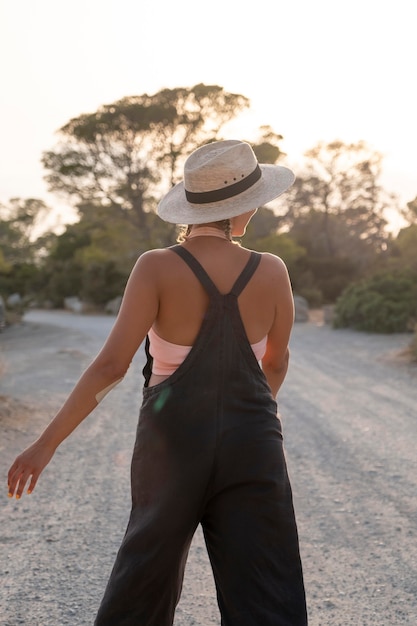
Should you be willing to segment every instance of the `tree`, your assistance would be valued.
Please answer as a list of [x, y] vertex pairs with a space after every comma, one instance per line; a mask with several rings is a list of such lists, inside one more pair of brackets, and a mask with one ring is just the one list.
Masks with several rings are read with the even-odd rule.
[[37, 234], [42, 223], [47, 216], [50, 210], [42, 200], [32, 198], [26, 199], [16, 198], [12, 198], [7, 205], [0, 205], [0, 247], [5, 261], [10, 264], [21, 263], [33, 263], [39, 246], [36, 242]]
[[416, 223], [410, 225], [400, 230], [391, 248], [391, 252], [390, 265], [394, 267], [406, 269], [412, 269], [417, 273], [417, 220]]
[[368, 263], [370, 257], [385, 250], [389, 236], [386, 230], [387, 221], [384, 216], [384, 210], [393, 202], [378, 184], [382, 158], [380, 154], [369, 149], [364, 142], [345, 144], [339, 140], [326, 144], [322, 142], [306, 152], [306, 172], [298, 177], [289, 193], [288, 210], [284, 219], [294, 235], [311, 253], [331, 257], [354, 256], [362, 267]]
[[3, 252], [2, 251], [0, 247], [0, 274], [3, 273], [8, 272], [10, 269], [10, 265], [5, 261]]
[[415, 224], [417, 224], [417, 197], [411, 201], [407, 203], [407, 207], [403, 212], [403, 216], [410, 225]]
[[268, 125], [264, 125], [259, 128], [259, 136], [256, 142], [250, 142], [259, 163], [276, 164], [277, 162], [284, 154], [281, 150], [278, 144], [283, 139], [282, 135], [278, 134]]
[[168, 188], [177, 180], [179, 163], [183, 157], [203, 142], [216, 139], [223, 125], [249, 104], [248, 99], [243, 96], [226, 92], [220, 86], [199, 84], [191, 88], [165, 89], [151, 96], [147, 95], [126, 97], [114, 103], [101, 106], [96, 112], [82, 115], [69, 121], [59, 132], [60, 141], [55, 149], [44, 153], [43, 164], [47, 171], [46, 179], [51, 190], [63, 193], [70, 197], [75, 206], [88, 204], [93, 207], [101, 206], [119, 214], [147, 234], [150, 230], [147, 214], [154, 209], [162, 188]]
[[46, 244], [46, 235], [37, 237], [41, 227], [50, 210], [42, 200], [31, 198], [27, 199], [13, 198], [5, 205], [0, 205], [0, 292], [4, 295], [9, 295], [16, 292], [25, 297], [36, 290], [41, 256]]

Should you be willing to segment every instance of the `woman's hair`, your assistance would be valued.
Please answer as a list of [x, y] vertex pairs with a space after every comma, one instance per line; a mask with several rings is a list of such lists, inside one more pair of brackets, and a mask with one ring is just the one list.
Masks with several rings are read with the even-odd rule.
[[[210, 226], [217, 228], [224, 231], [228, 239], [232, 242], [231, 226], [231, 222], [229, 218], [226, 219], [210, 223]], [[186, 226], [181, 226], [177, 238], [177, 243], [182, 243], [187, 240], [187, 238], [191, 231], [193, 225], [184, 225]]]

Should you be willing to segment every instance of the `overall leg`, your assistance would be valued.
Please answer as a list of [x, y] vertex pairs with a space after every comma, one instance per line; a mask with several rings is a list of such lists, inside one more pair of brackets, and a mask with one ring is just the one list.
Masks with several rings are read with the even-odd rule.
[[222, 471], [227, 480], [218, 477], [216, 492], [208, 503], [202, 524], [215, 579], [223, 626], [306, 626], [307, 622], [305, 596], [297, 533], [291, 494], [281, 439], [270, 432], [263, 437], [258, 432], [236, 446], [224, 444], [222, 455]]
[[175, 610], [180, 597], [185, 566], [189, 548], [196, 526], [191, 520], [182, 519], [181, 523], [174, 518], [181, 514], [173, 504], [170, 510], [155, 512], [149, 517], [137, 509], [132, 511], [128, 527], [120, 548], [101, 604], [95, 622], [95, 626], [172, 626]]
[[203, 500], [211, 467], [212, 454], [206, 444], [203, 450], [201, 445], [194, 446], [193, 432], [204, 432], [204, 428], [187, 430], [179, 415], [171, 411], [168, 424], [161, 412], [148, 418], [145, 414], [141, 416], [132, 462], [132, 510], [127, 530], [118, 554], [95, 622], [95, 626], [171, 626], [181, 590], [185, 564], [190, 544], [201, 515]]

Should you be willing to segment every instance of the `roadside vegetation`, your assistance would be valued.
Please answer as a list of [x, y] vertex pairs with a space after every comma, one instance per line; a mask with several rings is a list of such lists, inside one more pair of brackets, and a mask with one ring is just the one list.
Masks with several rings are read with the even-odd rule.
[[[28, 305], [62, 307], [66, 297], [76, 296], [98, 310], [121, 294], [128, 275], [137, 257], [146, 250], [176, 243], [176, 228], [158, 219], [155, 213], [158, 200], [180, 177], [185, 156], [201, 144], [222, 138], [228, 123], [236, 119], [251, 104], [245, 96], [226, 92], [220, 86], [200, 84], [190, 88], [165, 89], [155, 94], [127, 97], [70, 120], [59, 131], [57, 144], [43, 154], [42, 161], [50, 191], [65, 199], [76, 213], [77, 221], [57, 229], [45, 227], [52, 209], [39, 199], [14, 198], [0, 207], [0, 294], [9, 310], [14, 307], [17, 312]], [[307, 151], [296, 172], [298, 178], [290, 191], [276, 201], [273, 209], [260, 208], [248, 229], [244, 245], [280, 255], [288, 265], [295, 293], [306, 298], [311, 308], [334, 305], [334, 326], [384, 333], [411, 331], [417, 322], [417, 197], [404, 207], [379, 184], [383, 157], [364, 142], [348, 144], [335, 140], [328, 143], [319, 143]], [[260, 162], [285, 164], [285, 155], [281, 149], [282, 136], [265, 124], [254, 137], [242, 138], [251, 142]], [[402, 228], [395, 234], [388, 230], [387, 212], [402, 217]]]

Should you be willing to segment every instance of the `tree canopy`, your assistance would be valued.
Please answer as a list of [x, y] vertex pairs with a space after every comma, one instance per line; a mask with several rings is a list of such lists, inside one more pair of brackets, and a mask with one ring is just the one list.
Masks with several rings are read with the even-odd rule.
[[33, 261], [38, 246], [35, 242], [37, 230], [45, 219], [50, 211], [49, 207], [40, 199], [30, 198], [26, 199], [18, 198], [13, 198], [6, 204], [0, 204], [0, 247], [5, 262], [12, 264]]
[[104, 206], [125, 217], [131, 222], [149, 233], [149, 225], [145, 215], [155, 208], [158, 197], [178, 179], [178, 163], [189, 153], [202, 143], [217, 139], [221, 128], [249, 104], [248, 99], [243, 96], [226, 92], [220, 86], [199, 84], [191, 88], [164, 89], [156, 94], [126, 97], [114, 103], [101, 106], [96, 112], [82, 115], [69, 121], [59, 132], [60, 141], [55, 149], [44, 153], [43, 161], [50, 190], [67, 194], [75, 205]]
[[377, 152], [372, 150], [363, 142], [348, 144], [338, 141], [327, 143], [320, 142], [306, 153], [306, 162], [305, 171], [297, 178], [287, 201], [288, 209], [285, 216], [286, 223], [300, 242], [307, 246], [310, 252], [330, 257], [355, 255], [358, 263], [367, 264], [370, 254], [385, 250], [389, 235], [386, 229], [387, 221], [383, 213], [392, 201], [379, 184], [382, 156]]

